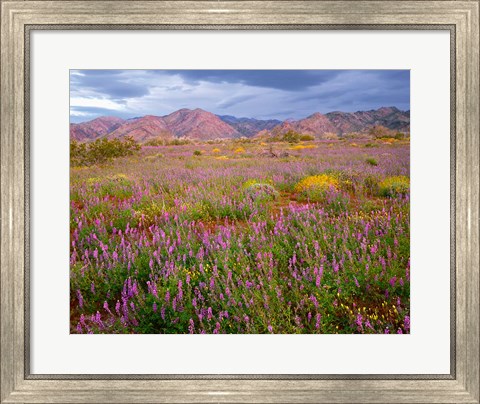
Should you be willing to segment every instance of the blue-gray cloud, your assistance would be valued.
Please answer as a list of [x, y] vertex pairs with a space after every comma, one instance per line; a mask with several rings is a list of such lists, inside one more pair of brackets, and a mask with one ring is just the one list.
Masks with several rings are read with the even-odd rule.
[[272, 118], [283, 120], [289, 118], [299, 119], [316, 112], [324, 113], [336, 110], [348, 112], [373, 109], [385, 106], [394, 106], [403, 110], [410, 110], [410, 72], [406, 70], [72, 70], [70, 76], [71, 122], [87, 121], [102, 115], [110, 115], [125, 118], [150, 114], [155, 115], [165, 115], [181, 108], [200, 108], [222, 115], [244, 116], [261, 119]]
[[[104, 116], [113, 116], [122, 118], [126, 117], [124, 113], [114, 110], [106, 108], [94, 107], [72, 106], [70, 108], [71, 113], [73, 113], [79, 116], [94, 115], [95, 117]], [[75, 119], [71, 122], [80, 122], [85, 121], [85, 119]], [[127, 117], [130, 118], [130, 116]]]
[[127, 71], [105, 70], [88, 70], [83, 72], [84, 76], [72, 74], [70, 77], [71, 91], [74, 94], [79, 91], [89, 91], [96, 93], [104, 94], [111, 98], [120, 100], [132, 97], [140, 97], [148, 94], [150, 86], [146, 83], [139, 83], [132, 80]]
[[251, 96], [247, 95], [240, 95], [238, 96], [228, 97], [217, 104], [218, 107], [224, 109], [230, 108], [238, 104], [251, 99]]
[[198, 83], [202, 81], [225, 83], [240, 83], [248, 86], [270, 88], [291, 91], [301, 91], [330, 80], [341, 74], [341, 70], [173, 70], [172, 73], [181, 76], [186, 82], [193, 83]]

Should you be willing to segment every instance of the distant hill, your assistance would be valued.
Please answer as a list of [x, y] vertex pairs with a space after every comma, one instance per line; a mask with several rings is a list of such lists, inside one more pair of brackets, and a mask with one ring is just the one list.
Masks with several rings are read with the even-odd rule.
[[156, 138], [173, 139], [173, 135], [163, 117], [148, 115], [147, 116], [126, 120], [123, 125], [122, 125], [112, 132], [107, 135], [108, 138], [123, 138], [126, 136], [131, 136], [138, 142], [145, 142], [151, 139]]
[[352, 132], [358, 132], [363, 131], [367, 128], [377, 125], [381, 125], [393, 130], [408, 132], [410, 129], [410, 111], [402, 111], [394, 107], [383, 107], [379, 109], [367, 111], [360, 111], [352, 113], [336, 112], [331, 112], [326, 114], [327, 117], [336, 128], [336, 132], [340, 134]]
[[295, 121], [286, 121], [274, 127], [269, 133], [263, 132], [260, 134], [264, 136], [269, 134], [273, 136], [283, 134], [290, 130], [303, 134], [308, 134], [318, 136], [328, 133], [335, 133], [339, 135], [354, 132], [364, 132], [373, 127], [379, 125], [402, 132], [409, 132], [410, 128], [410, 112], [400, 110], [395, 107], [383, 107], [379, 109], [367, 111], [360, 111], [352, 113], [347, 113], [338, 111], [325, 114], [316, 113], [306, 118]]
[[218, 138], [232, 138], [239, 137], [242, 135], [234, 128], [220, 119], [221, 118], [211, 113], [198, 108], [194, 110], [182, 109], [177, 111], [164, 117], [164, 119], [171, 132], [177, 137], [185, 137], [203, 140], [208, 140]]
[[270, 131], [274, 135], [279, 135], [289, 131], [290, 130], [303, 134], [315, 135], [319, 135], [330, 132], [336, 132], [336, 127], [330, 121], [327, 116], [320, 113], [315, 113], [305, 118], [300, 120], [294, 121], [286, 121], [275, 127]]
[[141, 143], [160, 138], [166, 140], [181, 137], [186, 137], [194, 139], [207, 140], [218, 138], [233, 138], [243, 136], [235, 128], [221, 120], [218, 116], [200, 109], [191, 110], [187, 109], [182, 109], [165, 116], [149, 115], [126, 120], [110, 117], [103, 117], [84, 123], [70, 125], [70, 138], [79, 141], [90, 141], [104, 137], [121, 139], [128, 136]]
[[233, 127], [240, 133], [244, 136], [249, 137], [253, 136], [259, 132], [263, 130], [270, 130], [281, 123], [281, 121], [276, 119], [268, 120], [260, 120], [252, 118], [244, 118], [246, 117], [238, 118], [228, 115], [219, 116], [220, 119]]
[[383, 107], [376, 110], [364, 111], [349, 113], [338, 111], [323, 114], [318, 112], [299, 120], [289, 120], [282, 122], [278, 120], [260, 120], [252, 118], [238, 118], [228, 115], [218, 116], [210, 112], [200, 109], [182, 109], [165, 116], [159, 116], [149, 115], [126, 120], [114, 117], [102, 117], [86, 122], [70, 125], [70, 138], [81, 142], [90, 141], [103, 137], [112, 138], [123, 138], [131, 135], [136, 141], [143, 143], [153, 139], [170, 139], [182, 137], [203, 140], [209, 140], [219, 138], [231, 138], [259, 136], [275, 136], [293, 130], [299, 133], [320, 136], [326, 133], [335, 133], [341, 135], [352, 132], [364, 132], [377, 125], [381, 125], [393, 130], [404, 132], [410, 132], [410, 111], [402, 111], [394, 107]]
[[81, 142], [94, 140], [110, 133], [122, 125], [126, 121], [122, 119], [115, 117], [100, 117], [93, 120], [87, 122], [76, 124], [70, 124], [70, 138], [77, 141]]

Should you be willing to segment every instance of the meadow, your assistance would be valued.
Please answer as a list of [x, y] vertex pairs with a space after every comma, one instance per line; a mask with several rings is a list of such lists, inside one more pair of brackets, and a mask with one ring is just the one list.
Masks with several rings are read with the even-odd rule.
[[409, 172], [410, 150], [408, 139], [346, 139], [264, 143], [260, 140], [201, 142], [163, 146], [145, 146], [130, 156], [116, 158], [101, 164], [71, 167], [70, 228], [70, 301], [71, 333], [326, 333], [410, 333], [410, 259]]

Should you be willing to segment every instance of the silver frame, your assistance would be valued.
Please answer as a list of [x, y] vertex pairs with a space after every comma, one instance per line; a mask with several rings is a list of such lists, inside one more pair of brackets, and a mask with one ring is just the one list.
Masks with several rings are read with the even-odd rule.
[[[17, 1], [1, 0], [1, 7], [1, 144], [1, 282], [0, 321], [1, 383], [0, 402], [192, 402], [466, 402], [479, 403], [479, 167], [479, 1], [343, 1], [89, 1]], [[428, 30], [449, 29], [451, 36], [451, 143], [452, 147], [451, 166], [451, 371], [449, 375], [124, 375], [31, 375], [29, 368], [29, 224], [29, 68], [30, 32], [36, 29], [199, 29], [220, 30], [243, 29], [268, 30], [285, 29], [377, 29]]]

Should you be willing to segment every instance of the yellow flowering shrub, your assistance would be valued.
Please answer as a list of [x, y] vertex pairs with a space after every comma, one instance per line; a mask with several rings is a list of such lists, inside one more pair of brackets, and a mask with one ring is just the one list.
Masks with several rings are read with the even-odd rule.
[[260, 180], [256, 179], [249, 179], [241, 186], [245, 189], [246, 189], [256, 184], [265, 184], [274, 186], [273, 185], [273, 181], [270, 179], [264, 179]]
[[344, 181], [343, 181], [335, 175], [323, 173], [325, 174], [310, 176], [305, 178], [298, 183], [296, 185], [294, 189], [298, 194], [299, 198], [311, 202], [319, 202], [323, 204], [323, 207], [333, 214], [339, 214], [348, 210], [349, 209], [350, 199], [348, 195], [343, 191]]
[[91, 177], [87, 179], [86, 182], [87, 185], [94, 185], [102, 181], [102, 178], [100, 177]]
[[127, 180], [129, 179], [127, 175], [119, 173], [120, 174], [115, 174], [108, 177], [111, 180], [122, 181]]
[[211, 151], [214, 153], [219, 153], [222, 151], [218, 148], [215, 148]]
[[151, 202], [150, 204], [146, 204], [140, 207], [136, 210], [134, 212], [137, 217], [142, 217], [145, 222], [149, 224], [154, 222], [156, 217], [160, 217], [164, 213], [165, 209], [165, 205], [163, 203], [162, 205], [157, 202]]
[[410, 179], [405, 176], [390, 176], [392, 177], [387, 177], [382, 181], [378, 184], [379, 190], [379, 195], [386, 197], [394, 197], [407, 194], [409, 192], [410, 184]]
[[237, 147], [239, 148], [235, 149], [234, 153], [238, 154], [245, 153], [245, 149], [242, 147]]
[[295, 150], [310, 149], [317, 148], [317, 146], [315, 145], [297, 145], [290, 147], [291, 150]]
[[309, 176], [297, 183], [294, 189], [296, 192], [300, 193], [308, 191], [324, 191], [328, 190], [332, 188], [337, 189], [339, 188], [339, 183], [338, 179], [334, 177], [327, 174], [323, 174], [319, 175]]

